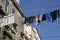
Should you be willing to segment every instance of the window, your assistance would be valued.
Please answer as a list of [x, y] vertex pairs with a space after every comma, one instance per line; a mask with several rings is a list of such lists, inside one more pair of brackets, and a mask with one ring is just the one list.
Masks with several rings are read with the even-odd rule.
[[8, 12], [9, 4], [8, 0], [6, 0], [5, 5], [5, 11]]
[[24, 28], [24, 22], [22, 20], [20, 23], [20, 31], [22, 32]]
[[12, 8], [12, 14], [16, 13], [15, 12], [14, 8], [13, 10]]
[[25, 32], [28, 33], [28, 27], [26, 27]]
[[24, 29], [25, 33], [28, 33], [28, 28], [26, 24], [24, 24]]

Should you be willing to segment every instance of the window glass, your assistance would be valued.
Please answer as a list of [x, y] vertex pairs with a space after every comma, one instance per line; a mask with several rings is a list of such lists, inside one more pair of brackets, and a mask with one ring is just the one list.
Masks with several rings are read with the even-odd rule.
[[22, 20], [20, 23], [20, 31], [22, 32], [24, 28], [24, 24]]
[[8, 0], [6, 0], [5, 7], [5, 11], [8, 12], [9, 3]]
[[13, 8], [12, 11], [13, 15], [15, 12], [15, 10]]

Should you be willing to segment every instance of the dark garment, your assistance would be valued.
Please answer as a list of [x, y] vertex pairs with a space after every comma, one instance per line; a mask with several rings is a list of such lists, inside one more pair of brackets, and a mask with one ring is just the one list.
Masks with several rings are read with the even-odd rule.
[[31, 17], [29, 17], [29, 23], [33, 23], [33, 16]]
[[60, 18], [60, 10], [58, 10], [58, 18]]
[[38, 15], [38, 24], [40, 24], [40, 20], [39, 19], [40, 15]]
[[56, 22], [57, 16], [57, 11], [53, 11], [55, 12], [51, 12], [52, 21], [53, 23], [55, 19]]
[[46, 15], [44, 14], [42, 18], [42, 21], [45, 21], [46, 19]]

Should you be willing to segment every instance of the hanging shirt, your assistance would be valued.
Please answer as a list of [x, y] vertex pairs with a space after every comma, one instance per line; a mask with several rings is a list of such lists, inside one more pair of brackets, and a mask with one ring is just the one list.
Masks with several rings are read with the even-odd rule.
[[53, 11], [55, 12], [51, 12], [52, 22], [56, 21], [57, 17], [57, 11]]
[[48, 20], [48, 22], [51, 22], [52, 20], [50, 13], [46, 13], [45, 16], [46, 14], [46, 20]]

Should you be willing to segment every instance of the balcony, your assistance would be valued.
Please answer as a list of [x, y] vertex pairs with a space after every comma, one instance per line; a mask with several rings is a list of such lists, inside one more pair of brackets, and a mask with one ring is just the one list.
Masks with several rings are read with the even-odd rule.
[[17, 26], [17, 22], [16, 24], [17, 20], [16, 16], [17, 17], [18, 16], [13, 15], [7, 15], [9, 16], [4, 16], [3, 20], [2, 18], [3, 22], [3, 26], [9, 25], [10, 24], [14, 24], [12, 25]]
[[13, 36], [12, 33], [6, 29], [4, 29], [3, 33], [4, 31], [4, 35], [8, 36], [11, 40], [14, 40], [14, 36], [13, 38], [14, 34]]
[[24, 24], [24, 34], [29, 38], [31, 38], [31, 36], [30, 36], [32, 31], [32, 27], [30, 25]]

